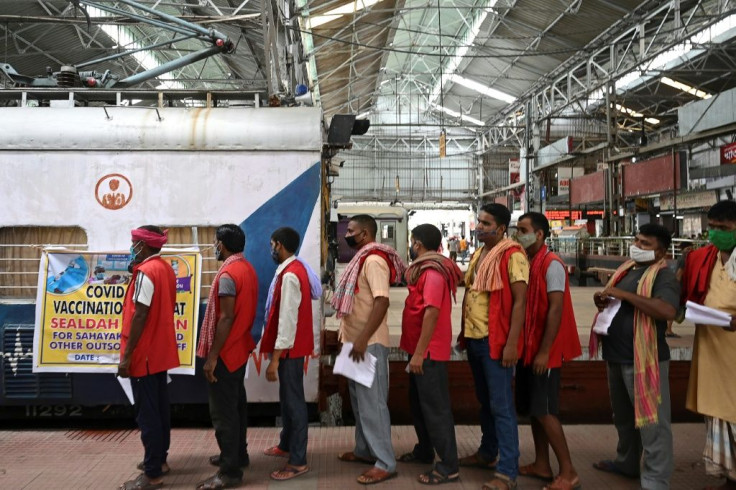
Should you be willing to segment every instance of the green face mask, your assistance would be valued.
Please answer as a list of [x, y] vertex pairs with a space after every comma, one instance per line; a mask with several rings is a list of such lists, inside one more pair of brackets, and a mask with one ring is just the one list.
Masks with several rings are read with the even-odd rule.
[[729, 251], [736, 248], [736, 230], [732, 230], [728, 231], [715, 229], [709, 229], [708, 232], [709, 241], [720, 251]]

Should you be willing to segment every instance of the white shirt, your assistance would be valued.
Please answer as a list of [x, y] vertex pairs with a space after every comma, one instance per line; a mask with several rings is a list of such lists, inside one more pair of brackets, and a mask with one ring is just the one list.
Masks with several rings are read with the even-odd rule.
[[[142, 271], [139, 271], [136, 278], [136, 282], [134, 286], [134, 290], [133, 301], [142, 304], [149, 307], [151, 304], [154, 292], [154, 285], [151, 279], [146, 276]], [[149, 257], [142, 262], [143, 263], [154, 257], [159, 257], [161, 254], [156, 254], [150, 257]]]
[[[301, 292], [299, 280], [294, 273], [288, 272], [282, 278], [278, 330], [274, 348], [279, 350], [284, 349], [289, 349], [294, 346], [298, 317], [298, 312], [301, 301]], [[291, 256], [279, 265], [275, 273], [277, 276], [290, 264], [297, 258], [295, 256]]]

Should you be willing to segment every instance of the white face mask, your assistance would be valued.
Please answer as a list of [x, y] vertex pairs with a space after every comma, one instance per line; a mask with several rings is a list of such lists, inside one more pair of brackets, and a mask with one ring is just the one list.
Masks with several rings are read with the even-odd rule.
[[644, 250], [634, 245], [630, 246], [630, 258], [638, 263], [644, 263], [651, 262], [655, 260], [655, 250]]
[[524, 249], [528, 248], [536, 243], [536, 234], [533, 232], [529, 232], [531, 233], [523, 234], [517, 233], [516, 236], [517, 241], [521, 244]]

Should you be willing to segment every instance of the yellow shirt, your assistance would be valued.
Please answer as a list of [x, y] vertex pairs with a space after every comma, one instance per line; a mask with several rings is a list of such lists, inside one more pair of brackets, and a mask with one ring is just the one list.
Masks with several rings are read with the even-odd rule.
[[[348, 315], [343, 317], [340, 326], [340, 339], [344, 342], [354, 342], [364, 329], [373, 307], [374, 299], [378, 297], [389, 297], [390, 279], [390, 268], [384, 259], [378, 255], [372, 254], [367, 257], [359, 274], [357, 285], [358, 291], [355, 295], [352, 312]], [[378, 329], [369, 340], [368, 345], [376, 343], [389, 347], [389, 333], [386, 313]]]
[[[686, 407], [690, 410], [709, 416], [736, 423], [736, 385], [732, 379], [736, 370], [736, 333], [714, 326], [697, 325], [696, 329]], [[704, 306], [714, 308], [736, 316], [736, 282], [730, 279], [719, 256], [712, 272], [709, 287]]]
[[[472, 255], [465, 277], [466, 292], [465, 297], [464, 322], [465, 327], [464, 334], [466, 338], [480, 339], [488, 336], [489, 293], [484, 291], [476, 291], [471, 287], [475, 278], [476, 270], [483, 247], [481, 247]], [[508, 266], [509, 284], [521, 281], [528, 284], [529, 278], [529, 262], [524, 252], [515, 252], [510, 255]]]

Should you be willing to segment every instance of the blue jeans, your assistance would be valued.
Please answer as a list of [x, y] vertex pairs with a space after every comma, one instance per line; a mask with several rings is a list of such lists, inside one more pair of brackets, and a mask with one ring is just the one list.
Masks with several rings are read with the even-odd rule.
[[499, 457], [496, 471], [514, 480], [518, 477], [519, 446], [518, 427], [512, 391], [513, 367], [507, 368], [503, 367], [500, 360], [491, 359], [487, 337], [482, 339], [466, 339], [467, 353], [475, 384], [476, 396], [481, 406], [480, 421], [482, 436], [478, 453], [484, 460], [492, 461]]

